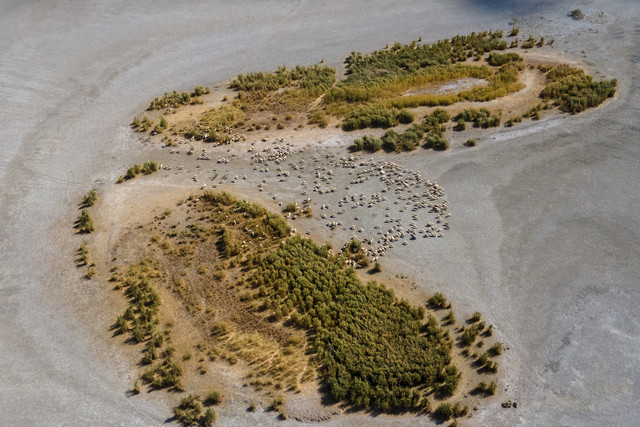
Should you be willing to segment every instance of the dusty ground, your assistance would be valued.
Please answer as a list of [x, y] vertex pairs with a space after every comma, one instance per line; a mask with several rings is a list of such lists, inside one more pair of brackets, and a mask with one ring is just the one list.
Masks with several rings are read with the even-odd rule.
[[[107, 333], [114, 301], [106, 301], [97, 281], [81, 281], [81, 272], [69, 269], [81, 239], [68, 237], [80, 197], [93, 186], [104, 192], [130, 164], [154, 158], [168, 162], [175, 156], [143, 146], [125, 125], [156, 96], [173, 89], [184, 90], [229, 79], [238, 73], [324, 60], [335, 67], [352, 50], [369, 51], [397, 41], [434, 40], [476, 29], [507, 28], [510, 19], [517, 16], [522, 34], [556, 39], [546, 50], [585, 62], [591, 71], [619, 81], [617, 100], [577, 117], [556, 117], [503, 130], [479, 140], [479, 147], [467, 149], [458, 144], [445, 154], [419, 150], [412, 154], [372, 156], [402, 164], [441, 184], [446, 190], [453, 226], [443, 239], [421, 239], [418, 244], [396, 247], [384, 257], [385, 271], [408, 274], [426, 294], [442, 289], [458, 308], [459, 318], [479, 309], [510, 349], [502, 358], [501, 394], [466, 423], [482, 425], [542, 424], [579, 425], [633, 424], [640, 416], [637, 403], [640, 399], [637, 307], [640, 302], [638, 265], [640, 196], [637, 189], [639, 149], [637, 145], [639, 10], [634, 2], [578, 2], [567, 6], [554, 2], [431, 2], [415, 1], [399, 5], [391, 3], [248, 2], [243, 4], [108, 3], [0, 4], [0, 99], [0, 183], [0, 303], [0, 419], [11, 425], [156, 425], [165, 422], [171, 398], [157, 392], [129, 398], [131, 351], [113, 344]], [[244, 405], [227, 405], [219, 411], [220, 425], [279, 424], [273, 413], [246, 413]], [[326, 424], [381, 425], [417, 420], [353, 414]], [[184, 168], [149, 178], [163, 185], [183, 183], [198, 171], [188, 169]], [[350, 142], [332, 138], [318, 145], [318, 155], [345, 145]], [[253, 198], [271, 200], [269, 192], [257, 193], [255, 182], [242, 185]], [[323, 220], [303, 225], [319, 236], [328, 236]], [[573, 21], [565, 15], [577, 6], [587, 15], [583, 21]], [[518, 400], [518, 409], [501, 409], [501, 400]]]

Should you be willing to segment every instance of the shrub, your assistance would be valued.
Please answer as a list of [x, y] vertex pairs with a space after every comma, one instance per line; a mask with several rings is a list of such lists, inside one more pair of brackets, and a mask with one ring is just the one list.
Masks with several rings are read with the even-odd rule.
[[446, 324], [454, 324], [456, 320], [455, 316], [453, 312], [454, 311], [449, 311], [449, 313], [445, 316], [443, 320], [444, 320]]
[[478, 312], [474, 312], [472, 316], [471, 316], [469, 320], [472, 324], [473, 323], [477, 322], [481, 320], [481, 314]]
[[443, 403], [438, 406], [434, 412], [434, 417], [442, 421], [446, 421], [452, 418], [454, 413], [452, 405], [448, 403]]
[[383, 144], [382, 140], [369, 135], [365, 135], [362, 139], [358, 139], [354, 140], [351, 149], [353, 151], [365, 151], [374, 152], [378, 151], [382, 148]]
[[166, 93], [161, 97], [153, 100], [147, 110], [156, 110], [166, 108], [177, 108], [183, 105], [189, 104], [191, 101], [191, 97], [189, 93], [185, 92], [179, 93], [175, 91], [171, 93]]
[[295, 212], [298, 210], [298, 206], [296, 202], [290, 202], [285, 206], [284, 211], [284, 212], [291, 213]]
[[429, 148], [440, 151], [449, 149], [449, 143], [442, 135], [438, 134], [429, 134], [425, 140], [424, 148], [429, 149]]
[[489, 350], [492, 355], [497, 356], [502, 354], [502, 345], [500, 342], [496, 342]]
[[450, 116], [446, 110], [441, 109], [437, 108], [439, 109], [434, 110], [429, 117], [431, 117], [435, 119], [439, 124], [443, 124], [449, 121], [450, 120]]
[[380, 273], [382, 271], [382, 267], [380, 263], [379, 262], [375, 262], [373, 269], [373, 272], [376, 273]]
[[457, 120], [456, 124], [453, 129], [456, 131], [462, 131], [466, 130], [466, 122], [461, 118]]
[[477, 140], [474, 138], [470, 138], [465, 141], [464, 146], [471, 147], [475, 147], [477, 144]]
[[189, 395], [181, 400], [179, 405], [174, 408], [174, 417], [184, 425], [194, 425], [200, 421], [200, 416], [202, 412], [202, 406], [199, 401], [197, 396]]
[[218, 405], [222, 400], [222, 396], [220, 392], [216, 391], [211, 391], [207, 396], [206, 401], [205, 399], [205, 404], [210, 405]]
[[507, 63], [512, 62], [518, 62], [524, 60], [521, 56], [516, 53], [511, 52], [509, 53], [502, 54], [495, 52], [493, 52], [488, 55], [487, 61], [490, 65], [495, 66], [501, 66]]
[[81, 214], [77, 221], [77, 228], [79, 233], [90, 233], [94, 231], [94, 225], [91, 217], [87, 209], [82, 209]]
[[568, 16], [569, 16], [575, 20], [580, 20], [584, 18], [584, 13], [579, 9], [575, 9], [571, 11]]
[[404, 109], [402, 109], [398, 114], [398, 121], [403, 124], [408, 124], [412, 123], [415, 119], [415, 115], [411, 111]]
[[91, 189], [83, 199], [82, 202], [82, 206], [89, 207], [94, 205], [97, 199], [97, 195], [95, 191]]
[[442, 293], [437, 293], [433, 295], [433, 296], [429, 298], [428, 302], [431, 307], [439, 309], [447, 308], [448, 304], [447, 300], [446, 299]]
[[215, 422], [217, 417], [215, 411], [210, 408], [207, 408], [200, 421], [201, 425], [205, 426], [206, 427], [212, 426]]
[[466, 346], [470, 346], [475, 340], [477, 336], [478, 332], [476, 328], [472, 327], [466, 329], [465, 330], [462, 335], [461, 338], [462, 343]]
[[513, 37], [518, 35], [520, 30], [520, 28], [514, 25], [511, 30], [509, 34], [510, 37]]

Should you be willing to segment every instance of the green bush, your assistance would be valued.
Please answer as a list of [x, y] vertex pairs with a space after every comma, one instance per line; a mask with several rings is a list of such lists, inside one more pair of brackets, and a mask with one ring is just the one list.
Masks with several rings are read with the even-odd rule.
[[153, 100], [147, 110], [156, 110], [166, 108], [177, 108], [183, 105], [189, 104], [191, 101], [191, 95], [186, 92], [179, 93], [175, 91], [171, 93], [166, 93], [161, 97]]
[[500, 342], [496, 342], [489, 350], [489, 351], [492, 355], [497, 356], [502, 354], [502, 345]]
[[457, 120], [456, 125], [452, 128], [456, 131], [462, 131], [466, 130], [466, 122], [464, 121], [465, 120], [461, 118]]
[[335, 81], [335, 70], [329, 67], [315, 65], [307, 67], [297, 66], [291, 69], [284, 66], [279, 67], [275, 72], [264, 72], [250, 73], [245, 75], [239, 74], [230, 86], [240, 91], [251, 92], [268, 92], [277, 90], [282, 88], [295, 87], [296, 91], [296, 95], [307, 97], [318, 97], [333, 85]]

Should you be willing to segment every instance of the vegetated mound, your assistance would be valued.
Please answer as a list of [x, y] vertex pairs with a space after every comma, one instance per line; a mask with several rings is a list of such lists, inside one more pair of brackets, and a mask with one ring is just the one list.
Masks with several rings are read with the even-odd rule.
[[[186, 373], [194, 370], [201, 375], [208, 374], [207, 362], [220, 360], [239, 367], [245, 376], [245, 381], [257, 391], [277, 394], [300, 391], [302, 384], [320, 380], [334, 399], [354, 406], [382, 410], [429, 410], [431, 396], [443, 399], [455, 394], [462, 374], [452, 361], [453, 339], [448, 328], [442, 328], [434, 315], [425, 316], [425, 309], [397, 298], [392, 291], [374, 282], [362, 283], [353, 268], [347, 267], [350, 251], [333, 254], [329, 246], [321, 246], [306, 238], [290, 235], [291, 229], [283, 218], [255, 204], [236, 199], [228, 194], [207, 191], [199, 198], [192, 197], [178, 205], [175, 211], [165, 210], [152, 224], [135, 228], [123, 239], [119, 264], [113, 267], [111, 280], [129, 301], [129, 306], [117, 320], [113, 328], [128, 338], [128, 342], [143, 345], [141, 380], [153, 388], [187, 389], [194, 387], [184, 381]], [[469, 347], [480, 333], [491, 334], [483, 324], [473, 328], [474, 336], [463, 345]], [[461, 342], [470, 329], [453, 331]], [[477, 357], [466, 351], [472, 367]]]
[[[527, 50], [553, 43], [530, 36], [522, 43], [516, 38], [509, 43], [504, 39], [502, 31], [485, 31], [426, 44], [414, 41], [408, 44], [398, 43], [367, 54], [352, 52], [346, 59], [346, 78], [336, 82], [336, 69], [320, 64], [290, 67], [282, 66], [274, 71], [240, 74], [230, 83], [229, 90], [220, 102], [213, 102], [208, 88], [196, 87], [193, 93], [168, 93], [152, 102], [149, 108], [151, 117], [134, 118], [132, 126], [139, 131], [160, 135], [165, 144], [172, 145], [189, 140], [199, 140], [220, 144], [247, 140], [247, 133], [292, 129], [299, 130], [307, 124], [325, 128], [330, 124], [348, 131], [367, 128], [392, 128], [413, 122], [428, 107], [443, 107], [454, 117], [463, 108], [455, 106], [462, 102], [487, 102], [483, 108], [493, 117], [501, 117], [493, 123], [501, 124], [503, 108], [515, 113], [504, 119], [504, 125], [510, 127], [528, 118], [538, 120], [548, 110], [577, 113], [601, 104], [615, 93], [616, 80], [597, 82], [583, 71], [569, 66], [533, 65], [527, 61]], [[446, 130], [464, 131], [465, 127], [459, 122], [454, 124], [442, 125], [443, 131], [435, 133], [421, 129], [424, 123], [412, 128], [410, 134], [396, 141], [395, 148], [387, 143], [388, 151], [409, 151], [420, 145], [441, 150], [449, 148], [449, 142], [444, 135]], [[522, 91], [525, 81], [533, 88], [543, 84], [546, 77], [545, 90]], [[376, 151], [383, 145], [366, 143], [365, 150]], [[190, 109], [174, 116], [177, 108]], [[536, 105], [538, 96], [544, 102]], [[508, 36], [518, 35], [515, 29]], [[237, 96], [230, 101], [228, 94]]]

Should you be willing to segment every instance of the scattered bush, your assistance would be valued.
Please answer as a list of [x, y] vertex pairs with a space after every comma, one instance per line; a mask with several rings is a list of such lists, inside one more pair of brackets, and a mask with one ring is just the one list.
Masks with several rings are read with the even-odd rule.
[[492, 355], [497, 356], [502, 354], [502, 345], [500, 342], [496, 342], [489, 350], [489, 351]]
[[465, 141], [464, 146], [471, 147], [475, 147], [477, 144], [477, 140], [474, 138], [470, 138]]
[[89, 207], [94, 205], [97, 199], [97, 195], [95, 191], [91, 189], [83, 199], [81, 205], [85, 207]]
[[437, 293], [433, 295], [433, 296], [429, 298], [428, 302], [431, 307], [438, 309], [443, 309], [448, 307], [449, 305], [446, 299], [442, 293]]
[[141, 165], [137, 164], [128, 169], [124, 177], [120, 177], [119, 182], [122, 182], [126, 180], [130, 180], [134, 178], [141, 173], [145, 175], [148, 175], [157, 171], [158, 171], [158, 165], [156, 161], [145, 162], [145, 163]]
[[94, 231], [94, 225], [91, 217], [87, 209], [82, 209], [80, 217], [78, 218], [76, 227], [79, 233], [90, 233]]
[[461, 337], [461, 339], [462, 343], [466, 346], [470, 346], [475, 340], [477, 336], [478, 332], [476, 328], [472, 327], [468, 328], [466, 328]]
[[222, 396], [220, 392], [216, 391], [211, 391], [207, 396], [206, 401], [205, 399], [205, 404], [210, 405], [218, 405], [222, 400]]
[[575, 20], [580, 20], [584, 18], [584, 13], [579, 9], [575, 9], [571, 11], [568, 16], [569, 16]]
[[466, 122], [464, 121], [465, 120], [461, 118], [457, 120], [456, 125], [452, 128], [456, 131], [462, 131], [466, 130]]
[[470, 317], [469, 321], [470, 323], [474, 323], [480, 321], [481, 319], [481, 314], [478, 312], [474, 312], [472, 316]]
[[375, 261], [374, 268], [372, 269], [374, 273], [380, 273], [382, 271], [382, 267], [380, 263]]

